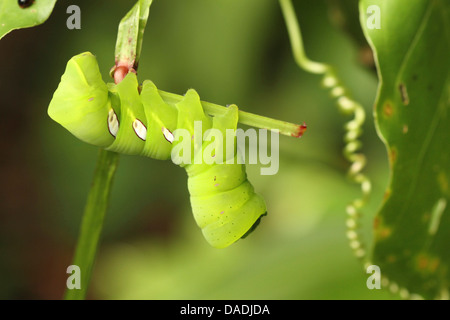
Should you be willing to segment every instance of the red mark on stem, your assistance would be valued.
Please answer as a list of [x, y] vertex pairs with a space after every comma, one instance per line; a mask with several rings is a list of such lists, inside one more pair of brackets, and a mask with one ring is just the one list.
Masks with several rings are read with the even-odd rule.
[[117, 84], [121, 82], [129, 72], [137, 73], [135, 72], [137, 71], [133, 68], [125, 65], [120, 64], [113, 67], [112, 73], [115, 83]]
[[125, 77], [127, 74], [129, 70], [127, 67], [123, 66], [118, 66], [114, 71], [113, 77], [116, 84], [120, 83]]
[[306, 123], [301, 124], [303, 125], [298, 125], [296, 130], [295, 132], [290, 135], [297, 138], [303, 137], [302, 136], [307, 129]]

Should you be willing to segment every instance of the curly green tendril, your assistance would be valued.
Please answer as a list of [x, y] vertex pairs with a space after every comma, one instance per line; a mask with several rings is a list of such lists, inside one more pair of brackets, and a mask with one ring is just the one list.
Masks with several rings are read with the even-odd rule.
[[337, 105], [340, 111], [349, 115], [353, 115], [353, 119], [344, 124], [346, 132], [344, 137], [345, 145], [343, 152], [344, 156], [350, 163], [350, 167], [348, 171], [348, 175], [351, 180], [360, 185], [362, 193], [361, 197], [354, 200], [347, 206], [346, 211], [348, 215], [347, 223], [347, 236], [350, 242], [350, 246], [357, 257], [367, 266], [370, 264], [368, 260], [365, 247], [359, 233], [360, 225], [361, 209], [367, 203], [371, 190], [371, 183], [368, 177], [361, 172], [366, 164], [366, 158], [364, 154], [358, 152], [362, 145], [361, 141], [358, 139], [362, 133], [362, 126], [365, 120], [365, 111], [361, 105], [351, 98], [349, 96], [347, 91], [340, 81], [332, 67], [326, 64], [312, 61], [305, 54], [301, 32], [291, 0], [279, 0], [288, 31], [294, 58], [299, 67], [308, 72], [323, 75], [322, 85], [329, 89], [332, 97], [336, 99]]
[[[340, 111], [349, 115], [353, 115], [353, 119], [344, 124], [346, 132], [344, 137], [345, 145], [343, 152], [344, 156], [350, 163], [350, 167], [348, 171], [348, 175], [351, 180], [360, 185], [361, 191], [361, 197], [355, 199], [345, 208], [348, 216], [346, 223], [347, 227], [347, 236], [351, 248], [356, 256], [362, 263], [365, 269], [372, 264], [367, 255], [366, 246], [363, 242], [360, 233], [361, 210], [367, 202], [371, 191], [371, 184], [370, 179], [361, 172], [366, 164], [366, 158], [364, 154], [358, 152], [362, 145], [361, 141], [358, 139], [362, 133], [362, 126], [365, 120], [365, 111], [361, 105], [349, 97], [346, 89], [340, 82], [333, 68], [327, 64], [315, 62], [308, 59], [304, 51], [303, 43], [300, 29], [291, 0], [279, 0], [287, 27], [294, 57], [296, 62], [303, 70], [316, 74], [323, 74], [322, 84], [331, 91], [331, 96], [336, 99], [337, 104]], [[389, 289], [390, 292], [397, 294], [403, 299], [423, 299], [419, 294], [409, 292], [406, 288], [400, 286], [383, 275], [381, 285]]]

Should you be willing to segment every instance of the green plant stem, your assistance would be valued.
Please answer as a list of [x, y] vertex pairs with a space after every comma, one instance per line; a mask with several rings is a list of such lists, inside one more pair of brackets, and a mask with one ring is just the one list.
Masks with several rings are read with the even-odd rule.
[[95, 259], [104, 219], [115, 172], [117, 168], [119, 156], [117, 153], [104, 150], [100, 150], [94, 175], [94, 179], [89, 193], [81, 224], [81, 227], [74, 257], [73, 264], [78, 266], [81, 271], [81, 289], [76, 289], [66, 290], [65, 297], [66, 300], [80, 300], [85, 299]]
[[[93, 268], [106, 212], [114, 176], [117, 168], [119, 155], [116, 153], [100, 149], [92, 185], [88, 197], [82, 220], [80, 232], [74, 257], [73, 264], [80, 268], [81, 276], [81, 289], [66, 289], [65, 300], [78, 300], [85, 299]], [[116, 64], [111, 73], [116, 83], [120, 82], [127, 73], [137, 69], [143, 39], [144, 29], [148, 18], [150, 5], [152, 4], [152, 0], [139, 0], [127, 14], [122, 19], [119, 25], [115, 54]], [[115, 72], [118, 68], [120, 71], [116, 77]]]
[[296, 61], [298, 65], [306, 71], [317, 74], [322, 74], [329, 70], [329, 66], [325, 64], [312, 61], [308, 59], [305, 53], [302, 39], [300, 26], [296, 17], [295, 12], [291, 0], [280, 0], [280, 3], [285, 22], [287, 26], [288, 32], [295, 61]]
[[[279, 133], [284, 135], [296, 137], [301, 137], [306, 129], [306, 125], [304, 123], [300, 125], [270, 118], [268, 117], [262, 116], [239, 110], [239, 123], [258, 128], [261, 128], [271, 130], [278, 130]], [[201, 101], [204, 111], [208, 114], [212, 116], [224, 114], [226, 110], [226, 107], [209, 102]], [[174, 104], [177, 103], [183, 99], [182, 95], [171, 93], [159, 90], [158, 92], [164, 100], [168, 103]]]

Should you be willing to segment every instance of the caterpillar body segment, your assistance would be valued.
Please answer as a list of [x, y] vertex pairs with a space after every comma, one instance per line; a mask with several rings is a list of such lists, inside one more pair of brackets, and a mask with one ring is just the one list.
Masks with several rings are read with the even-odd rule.
[[[117, 116], [119, 129], [112, 144], [105, 149], [120, 153], [134, 155], [141, 155], [146, 143], [146, 134], [141, 133], [147, 130], [139, 127], [139, 122], [146, 127], [146, 117], [138, 90], [138, 84], [136, 75], [130, 73], [128, 77], [127, 75], [116, 87], [120, 102], [120, 107], [114, 106], [112, 108]], [[113, 125], [111, 122], [109, 126]]]
[[[215, 145], [216, 157], [220, 157], [220, 164], [192, 164], [185, 167], [188, 174], [188, 186], [193, 215], [205, 238], [212, 246], [220, 248], [226, 247], [243, 237], [262, 216], [266, 214], [266, 206], [263, 198], [255, 192], [253, 187], [247, 178], [244, 164], [240, 164], [236, 161], [239, 156], [236, 148], [228, 151], [223, 139], [217, 139], [210, 143]], [[227, 128], [236, 132], [238, 117], [238, 108], [232, 104], [225, 114], [213, 118], [213, 129], [219, 130], [225, 138]], [[205, 143], [203, 147], [203, 153], [210, 145]], [[232, 164], [227, 164], [226, 160], [233, 160]], [[217, 153], [218, 149], [222, 151]]]
[[147, 127], [147, 138], [149, 142], [144, 146], [143, 155], [156, 159], [163, 160], [168, 160], [171, 156], [172, 145], [174, 142], [174, 138], [173, 133], [177, 127], [178, 111], [174, 105], [166, 104], [158, 93], [157, 87], [151, 81], [147, 80], [142, 84], [141, 98], [146, 115], [146, 122], [149, 123], [153, 122], [155, 124]]

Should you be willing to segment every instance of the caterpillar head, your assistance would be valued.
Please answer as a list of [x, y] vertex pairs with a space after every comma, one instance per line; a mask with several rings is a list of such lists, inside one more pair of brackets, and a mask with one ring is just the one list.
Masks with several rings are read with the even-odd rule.
[[111, 104], [107, 86], [103, 80], [100, 73], [96, 58], [89, 51], [75, 56], [68, 61], [65, 71], [49, 105], [48, 112], [49, 116], [64, 127], [82, 141], [101, 147], [105, 147], [109, 145], [113, 142], [114, 138], [108, 131], [108, 116], [111, 109]]

